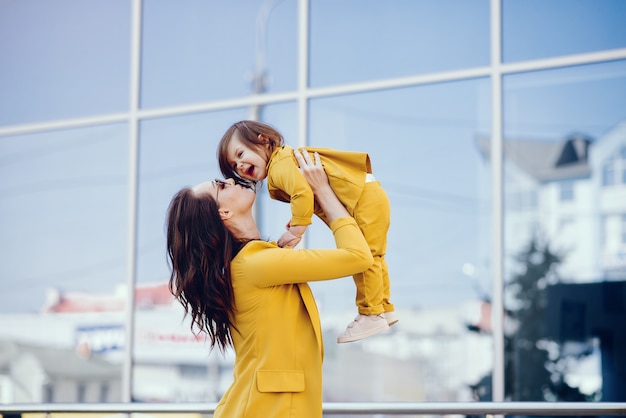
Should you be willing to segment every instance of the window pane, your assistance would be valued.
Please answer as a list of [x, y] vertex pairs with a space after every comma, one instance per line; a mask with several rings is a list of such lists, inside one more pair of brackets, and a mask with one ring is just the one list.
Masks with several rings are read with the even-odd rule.
[[[0, 294], [0, 337], [6, 360], [19, 367], [6, 369], [9, 394], [5, 402], [80, 402], [100, 402], [100, 392], [80, 385], [82, 380], [109, 385], [107, 402], [121, 402], [121, 364], [107, 361], [122, 355], [124, 313], [123, 296], [111, 299], [100, 295], [116, 295], [127, 278], [128, 254], [128, 126], [120, 124], [0, 138], [0, 228], [3, 240], [0, 255], [3, 288]], [[32, 385], [20, 386], [19, 382], [27, 377], [34, 381]], [[51, 377], [44, 382], [36, 379], [43, 375]]]
[[102, 291], [111, 291], [125, 276], [127, 229], [127, 196], [128, 174], [127, 126], [123, 125], [105, 126], [12, 137], [3, 137], [0, 141], [0, 200], [0, 221], [4, 239], [3, 250], [0, 254], [4, 275], [11, 278], [0, 295], [0, 311], [36, 312], [43, 308], [50, 289], [66, 289]]
[[[133, 398], [142, 401], [160, 399], [171, 402], [216, 402], [232, 381], [232, 368], [233, 358], [231, 349], [225, 357], [216, 350], [212, 352], [203, 337], [196, 339], [190, 332], [189, 317], [182, 321], [183, 311], [178, 301], [174, 301], [166, 288], [170, 273], [166, 252], [166, 215], [168, 206], [175, 193], [182, 188], [218, 177], [222, 177], [216, 159], [217, 145], [223, 134], [232, 123], [246, 118], [251, 109], [242, 108], [224, 111], [150, 120], [141, 123], [139, 207], [137, 277], [140, 287], [153, 285], [164, 289], [164, 302], [138, 299], [136, 318], [136, 335]], [[267, 191], [261, 191], [257, 203], [259, 226], [264, 237], [272, 236], [274, 240], [283, 229], [288, 217], [277, 217], [278, 210], [288, 211], [288, 205], [273, 202], [277, 209], [268, 206]], [[293, 137], [296, 106], [286, 104], [260, 108], [260, 113], [276, 124], [285, 127], [285, 133]], [[196, 378], [177, 373], [168, 379], [154, 378], [168, 372], [168, 366], [154, 366], [154, 358], [167, 359], [167, 364], [182, 365], [197, 372]]]
[[[535, 192], [537, 205], [530, 207], [505, 206], [505, 251], [506, 307], [510, 313], [506, 336], [509, 382], [506, 392], [514, 401], [619, 400], [626, 387], [622, 372], [626, 367], [615, 346], [625, 339], [623, 307], [609, 314], [602, 307], [608, 302], [605, 298], [610, 293], [623, 298], [620, 288], [626, 276], [623, 249], [618, 245], [620, 228], [615, 228], [616, 214], [626, 211], [626, 185], [607, 186], [607, 167], [614, 163], [626, 141], [626, 122], [623, 111], [626, 107], [626, 61], [573, 67], [508, 76], [504, 78], [505, 156], [505, 196]], [[558, 200], [565, 184], [575, 192], [574, 199], [564, 204]], [[599, 364], [613, 364], [611, 368], [601, 368]]]
[[87, 2], [79, 0], [53, 1], [32, 0], [28, 1], [0, 1], [0, 55], [3, 61], [0, 70], [0, 126], [88, 116], [105, 113], [123, 112], [128, 109], [130, 30], [130, 3], [124, 0], [95, 0]]
[[[217, 396], [225, 390], [223, 373], [232, 373], [232, 355], [222, 356], [217, 350], [212, 353], [203, 336], [196, 339], [190, 330], [190, 322], [179, 302], [173, 299], [167, 288], [170, 272], [166, 250], [166, 215], [169, 204], [175, 193], [183, 188], [221, 176], [216, 161], [217, 144], [223, 132], [233, 121], [245, 118], [246, 108], [220, 112], [195, 114], [160, 119], [146, 120], [141, 123], [138, 222], [137, 279], [139, 287], [161, 289], [162, 300], [138, 300], [136, 311], [135, 349], [133, 366], [134, 384], [132, 391], [133, 400], [144, 401], [158, 399], [168, 402], [196, 402], [217, 401]], [[180, 365], [195, 369], [204, 368], [205, 372], [193, 379], [171, 369]], [[212, 370], [224, 370], [222, 374]]]
[[615, 160], [614, 158], [605, 162], [602, 168], [602, 186], [611, 186], [616, 183], [615, 176], [616, 171], [615, 170]]
[[578, 1], [562, 0], [502, 0], [503, 58], [506, 62], [545, 58], [564, 55], [591, 52], [626, 47], [626, 3], [622, 0], [582, 0]]
[[226, 129], [232, 123], [246, 117], [246, 109], [235, 109], [221, 112], [194, 114], [184, 116], [149, 120], [141, 122], [140, 169], [138, 243], [140, 250], [138, 254], [138, 282], [151, 282], [169, 277], [169, 267], [166, 263], [165, 215], [171, 199], [177, 191], [186, 186], [190, 186], [221, 176], [216, 156], [218, 142]]
[[565, 181], [560, 183], [560, 195], [559, 197], [562, 202], [570, 201], [575, 199], [575, 194], [574, 183], [570, 181]]
[[[489, 134], [490, 91], [486, 79], [314, 100], [311, 104], [311, 145], [369, 152], [374, 175], [386, 191], [391, 205], [391, 225], [386, 256], [391, 280], [391, 301], [395, 305], [403, 332], [386, 334], [366, 340], [358, 345], [336, 345], [336, 338], [356, 315], [355, 287], [351, 278], [321, 283], [312, 283], [324, 323], [326, 351], [324, 370], [326, 397], [348, 401], [451, 401], [474, 399], [468, 387], [489, 376], [492, 368], [491, 336], [469, 330], [487, 331], [480, 312], [487, 313], [491, 276], [490, 266], [489, 167], [478, 146], [477, 138]], [[323, 224], [308, 231], [311, 246], [333, 245], [327, 228]], [[448, 360], [444, 363], [434, 360], [442, 355]], [[372, 372], [380, 385], [372, 384]]]
[[355, 0], [337, 2], [327, 1], [311, 1], [310, 46], [311, 63], [310, 84], [316, 86], [388, 78], [489, 65], [489, 1], [483, 0], [469, 2], [458, 0], [395, 1], [392, 8], [386, 2]]
[[257, 91], [283, 91], [296, 88], [297, 1], [238, 0], [225, 2], [184, 0], [173, 2], [145, 0], [143, 8], [142, 89], [142, 107], [155, 107], [168, 106], [250, 95], [255, 91], [254, 77], [265, 73], [264, 81]]
[[[166, 255], [166, 212], [171, 199], [179, 189], [221, 176], [216, 157], [217, 145], [226, 129], [235, 122], [246, 118], [252, 109], [240, 108], [224, 111], [150, 120], [141, 122], [139, 219], [138, 232], [138, 286], [167, 285], [170, 271]], [[196, 340], [190, 332], [189, 317], [182, 321], [184, 311], [177, 301], [160, 305], [160, 309], [153, 309], [158, 305], [148, 299], [144, 307], [140, 301], [136, 307], [136, 336], [133, 399], [145, 401], [160, 399], [172, 402], [216, 402], [232, 382], [233, 353], [230, 349], [225, 356], [216, 351], [210, 352], [209, 345], [201, 338]], [[270, 201], [266, 190], [261, 190], [257, 199], [257, 217], [262, 236], [268, 239], [277, 239], [288, 219], [289, 206], [279, 202]], [[259, 112], [270, 123], [281, 127], [287, 138], [295, 138], [295, 105], [292, 103], [260, 107]], [[195, 378], [177, 373], [168, 379], [154, 378], [168, 372], [168, 366], [154, 366], [154, 358], [166, 359], [168, 364], [180, 365], [197, 373]]]

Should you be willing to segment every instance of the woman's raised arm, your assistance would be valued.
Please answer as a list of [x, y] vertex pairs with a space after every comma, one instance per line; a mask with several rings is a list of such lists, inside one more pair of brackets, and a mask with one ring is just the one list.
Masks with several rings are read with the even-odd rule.
[[[301, 171], [311, 187], [320, 206], [324, 211], [335, 239], [336, 249], [312, 249], [296, 250], [277, 248], [267, 248], [263, 251], [257, 251], [248, 255], [246, 268], [250, 275], [251, 279], [257, 286], [271, 286], [280, 284], [295, 283], [333, 279], [355, 274], [364, 271], [372, 265], [373, 257], [362, 233], [354, 220], [336, 196], [329, 183], [328, 178], [321, 163], [319, 155], [315, 155], [315, 164], [306, 151], [293, 151], [300, 166]], [[266, 266], [280, 266], [280, 274], [275, 274], [277, 270]], [[259, 242], [258, 246], [268, 246], [270, 244]]]
[[307, 151], [294, 150], [294, 155], [299, 165], [300, 170], [312, 189], [318, 203], [324, 212], [329, 223], [336, 219], [350, 216], [348, 212], [339, 200], [330, 185], [327, 176], [323, 167], [318, 153], [314, 153], [315, 162], [312, 161]]

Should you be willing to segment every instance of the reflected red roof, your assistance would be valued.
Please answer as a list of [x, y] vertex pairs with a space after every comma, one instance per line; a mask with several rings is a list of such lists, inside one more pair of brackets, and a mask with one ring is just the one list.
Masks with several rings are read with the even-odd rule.
[[[48, 300], [43, 309], [43, 312], [54, 313], [106, 312], [119, 311], [123, 311], [126, 304], [126, 295], [123, 289], [115, 293], [104, 294], [73, 292], [63, 292], [56, 289], [50, 289], [48, 296]], [[164, 306], [169, 306], [174, 300], [167, 283], [161, 283], [157, 284], [138, 284], [135, 289], [135, 309], [149, 309]]]

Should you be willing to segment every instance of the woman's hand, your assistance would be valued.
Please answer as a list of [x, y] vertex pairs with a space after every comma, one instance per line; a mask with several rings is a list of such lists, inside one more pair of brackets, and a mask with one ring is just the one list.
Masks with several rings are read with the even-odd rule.
[[309, 184], [315, 195], [316, 195], [325, 187], [330, 188], [328, 178], [323, 168], [319, 154], [316, 151], [314, 155], [315, 159], [315, 162], [312, 161], [309, 154], [306, 150], [294, 150], [294, 155], [298, 163], [300, 172], [301, 172]]
[[329, 223], [338, 218], [350, 216], [347, 210], [339, 200], [330, 186], [329, 181], [321, 162], [320, 156], [316, 153], [314, 154], [315, 160], [314, 164], [306, 150], [294, 150], [294, 155], [300, 167], [299, 169], [311, 187], [315, 196], [316, 200], [326, 215], [326, 219]]

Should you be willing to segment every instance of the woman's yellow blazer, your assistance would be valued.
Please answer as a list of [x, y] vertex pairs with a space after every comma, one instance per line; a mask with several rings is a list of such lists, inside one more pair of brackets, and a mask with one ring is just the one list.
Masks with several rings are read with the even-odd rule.
[[235, 354], [233, 382], [218, 404], [214, 416], [222, 418], [281, 418], [285, 417], [304, 418], [318, 418], [322, 416], [322, 377], [323, 343], [318, 310], [308, 282], [345, 277], [367, 269], [373, 261], [370, 251], [353, 218], [341, 218], [331, 224], [338, 249], [299, 249], [280, 248], [274, 242], [252, 241], [245, 246], [231, 262], [231, 275], [235, 298], [236, 311], [234, 315], [235, 328], [231, 329]]

